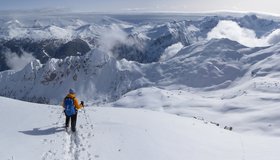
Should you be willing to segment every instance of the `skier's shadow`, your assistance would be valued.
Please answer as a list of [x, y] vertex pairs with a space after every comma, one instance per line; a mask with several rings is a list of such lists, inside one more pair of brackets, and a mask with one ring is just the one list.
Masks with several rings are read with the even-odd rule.
[[20, 131], [18, 132], [28, 135], [38, 136], [43, 135], [48, 135], [55, 134], [55, 133], [64, 131], [66, 130], [62, 127], [53, 127], [45, 129], [37, 128], [33, 128], [32, 130]]

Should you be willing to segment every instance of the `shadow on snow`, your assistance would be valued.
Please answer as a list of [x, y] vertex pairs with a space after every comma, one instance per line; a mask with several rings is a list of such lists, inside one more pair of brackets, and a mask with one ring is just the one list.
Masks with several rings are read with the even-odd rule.
[[45, 129], [37, 128], [33, 128], [32, 130], [20, 131], [18, 132], [28, 135], [38, 136], [43, 135], [47, 135], [56, 134], [54, 133], [65, 131], [64, 127], [52, 127], [50, 128]]

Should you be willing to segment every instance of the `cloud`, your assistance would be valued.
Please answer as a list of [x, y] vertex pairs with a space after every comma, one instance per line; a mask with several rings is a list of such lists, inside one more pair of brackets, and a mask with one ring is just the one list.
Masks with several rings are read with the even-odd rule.
[[273, 45], [280, 42], [280, 29], [275, 30], [266, 36], [259, 38], [257, 38], [255, 32], [252, 30], [245, 28], [240, 27], [236, 22], [232, 21], [225, 20], [219, 22], [216, 27], [215, 27], [208, 33], [207, 38], [207, 39], [211, 39], [215, 38], [216, 39], [227, 38], [231, 40], [239, 42], [239, 43], [249, 47], [259, 47]]
[[269, 44], [266, 39], [267, 38], [257, 38], [255, 32], [252, 30], [245, 28], [240, 27], [236, 22], [232, 21], [223, 20], [218, 23], [217, 26], [210, 31], [207, 36], [207, 39], [216, 39], [227, 38], [231, 40], [239, 42], [239, 43], [249, 47], [264, 46], [268, 46]]
[[106, 52], [111, 52], [111, 51], [115, 45], [121, 42], [125, 43], [127, 40], [127, 33], [122, 30], [118, 25], [114, 24], [109, 27], [110, 28], [105, 28], [102, 33], [100, 39], [100, 49]]
[[123, 30], [122, 26], [120, 26], [116, 24], [113, 24], [106, 28], [101, 29], [103, 30], [101, 36], [100, 34], [99, 45], [100, 43], [99, 49], [104, 52], [107, 53], [112, 56], [115, 53], [112, 53], [115, 46], [116, 47], [118, 45], [122, 45], [131, 46], [136, 49], [142, 51], [144, 50], [145, 43], [140, 41], [137, 39], [133, 38], [133, 36], [131, 36], [126, 32]]
[[9, 67], [14, 70], [20, 70], [22, 69], [29, 63], [33, 60], [35, 59], [32, 55], [32, 54], [25, 52], [20, 56], [19, 56], [15, 53], [10, 52], [6, 52], [5, 54], [6, 62], [8, 66]]

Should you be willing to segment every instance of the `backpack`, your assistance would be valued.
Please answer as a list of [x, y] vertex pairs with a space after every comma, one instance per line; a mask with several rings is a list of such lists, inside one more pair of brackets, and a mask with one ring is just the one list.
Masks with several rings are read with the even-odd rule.
[[76, 110], [74, 104], [74, 98], [67, 97], [64, 99], [65, 113], [67, 116], [71, 116], [75, 114], [76, 114]]

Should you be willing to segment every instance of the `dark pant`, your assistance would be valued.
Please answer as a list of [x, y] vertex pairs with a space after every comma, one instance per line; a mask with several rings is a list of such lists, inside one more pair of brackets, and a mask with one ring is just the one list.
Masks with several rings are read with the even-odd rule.
[[77, 113], [71, 116], [67, 116], [66, 114], [66, 121], [65, 126], [68, 127], [69, 127], [69, 122], [71, 118], [71, 129], [74, 133], [76, 130], [76, 125], [77, 117]]

